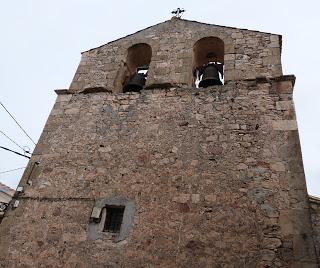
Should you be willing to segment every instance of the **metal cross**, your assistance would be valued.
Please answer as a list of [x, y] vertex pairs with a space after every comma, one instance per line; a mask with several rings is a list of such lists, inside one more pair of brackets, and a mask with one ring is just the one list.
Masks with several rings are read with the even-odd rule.
[[179, 9], [181, 8], [177, 8], [177, 9], [171, 12], [176, 18], [181, 18], [183, 12], [185, 12], [185, 10], [183, 8]]

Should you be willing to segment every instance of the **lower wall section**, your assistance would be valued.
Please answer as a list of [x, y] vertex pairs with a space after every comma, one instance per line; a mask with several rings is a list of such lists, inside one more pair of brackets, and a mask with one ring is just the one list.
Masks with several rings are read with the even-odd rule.
[[89, 243], [86, 247], [88, 219], [88, 215], [94, 202], [86, 200], [84, 201], [78, 199], [69, 201], [46, 200], [22, 199], [17, 209], [8, 211], [1, 225], [0, 251], [1, 251], [1, 267], [86, 267], [90, 266], [82, 266], [89, 261], [86, 260], [87, 253], [85, 253], [90, 247]]
[[[152, 201], [147, 205], [138, 201], [138, 210], [134, 218], [134, 227], [127, 240], [116, 243], [112, 237], [107, 234], [94, 242], [89, 238], [88, 233], [89, 219], [94, 202], [80, 199], [59, 201], [23, 199], [17, 209], [9, 212], [2, 224], [1, 247], [2, 258], [0, 263], [5, 267], [137, 267], [219, 267], [222, 263], [231, 267], [255, 267], [259, 264], [263, 267], [271, 261], [278, 260], [285, 258], [289, 261], [293, 256], [292, 250], [293, 246], [290, 240], [282, 240], [274, 229], [272, 236], [269, 230], [273, 228], [272, 219], [267, 218], [257, 204], [251, 204], [245, 197], [226, 192], [225, 197], [221, 195], [214, 201], [204, 200], [202, 196], [177, 200], [177, 202], [166, 202], [162, 204]], [[270, 233], [266, 237], [263, 233]]]
[[[24, 190], [19, 196], [20, 206], [8, 210], [0, 226], [0, 267], [75, 267], [79, 268], [112, 267], [232, 267], [236, 268], [273, 267], [317, 268], [309, 204], [305, 183], [299, 141], [292, 100], [291, 88], [279, 89], [279, 81], [254, 81], [243, 81], [205, 89], [173, 88], [169, 90], [145, 90], [139, 93], [114, 94], [98, 93], [60, 95], [50, 116], [32, 158], [20, 184]], [[106, 206], [123, 206], [125, 227], [116, 240], [112, 233], [104, 232], [99, 223], [99, 210]]]
[[[260, 205], [252, 202], [243, 195], [226, 192], [213, 199], [201, 195], [179, 196], [174, 203], [169, 201], [161, 204], [151, 200], [149, 204], [145, 204], [142, 200], [137, 199], [137, 210], [134, 216], [134, 225], [127, 239], [117, 243], [112, 234], [105, 233], [100, 239], [90, 240], [89, 221], [92, 209], [96, 203], [92, 200], [82, 200], [78, 198], [69, 200], [49, 199], [44, 200], [22, 199], [18, 208], [9, 211], [1, 225], [0, 249], [1, 253], [0, 267], [22, 267], [26, 268], [39, 267], [171, 267], [223, 267], [257, 267], [286, 267], [316, 267], [312, 260], [313, 252], [313, 244], [306, 225], [306, 233], [302, 234], [296, 229], [297, 234], [292, 234], [292, 230], [287, 231], [288, 226], [292, 226], [292, 217], [301, 217], [298, 211], [292, 213], [291, 218], [280, 214], [280, 221], [287, 219], [287, 223], [280, 222], [280, 230], [275, 216], [265, 214], [268, 208], [261, 209]], [[161, 197], [155, 196], [155, 200]]]

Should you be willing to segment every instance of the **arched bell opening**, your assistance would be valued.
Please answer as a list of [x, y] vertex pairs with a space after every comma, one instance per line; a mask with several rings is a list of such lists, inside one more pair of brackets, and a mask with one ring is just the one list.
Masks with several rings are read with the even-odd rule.
[[195, 42], [193, 49], [193, 70], [192, 68], [193, 76], [193, 80], [194, 84], [197, 88], [202, 87], [206, 88], [206, 87], [214, 85], [224, 85], [224, 42], [220, 38], [214, 37], [205, 37]]
[[125, 70], [122, 82], [122, 88], [123, 92], [128, 92], [132, 91], [135, 92], [139, 92], [144, 86], [147, 78], [149, 66], [151, 61], [152, 53], [151, 46], [145, 43], [140, 43], [132, 46], [128, 49], [128, 51], [126, 60], [125, 65], [126, 70]]

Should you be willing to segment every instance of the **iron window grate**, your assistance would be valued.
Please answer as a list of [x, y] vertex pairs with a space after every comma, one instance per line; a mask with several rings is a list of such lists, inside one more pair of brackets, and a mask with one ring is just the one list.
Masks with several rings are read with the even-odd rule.
[[120, 231], [121, 226], [123, 218], [124, 210], [126, 208], [122, 207], [107, 206], [106, 209], [106, 217], [103, 231], [108, 232], [115, 233], [119, 233]]

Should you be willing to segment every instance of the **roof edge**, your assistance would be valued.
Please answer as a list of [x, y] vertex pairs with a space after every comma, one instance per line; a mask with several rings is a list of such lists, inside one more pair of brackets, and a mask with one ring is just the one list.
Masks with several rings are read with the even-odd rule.
[[189, 20], [173, 17], [169, 20], [168, 20], [152, 25], [142, 29], [135, 32], [122, 37], [116, 39], [96, 47], [83, 51], [80, 53], [82, 54], [102, 47], [115, 42], [133, 35], [151, 28], [165, 23], [169, 22], [173, 20], [179, 20], [206, 25], [213, 26], [221, 27], [231, 29], [235, 29], [239, 30], [246, 31], [261, 33], [265, 34], [276, 35], [280, 37], [280, 40], [282, 40], [282, 35], [280, 34], [273, 33], [260, 31], [256, 30], [252, 30], [244, 28], [240, 28], [229, 26], [225, 26], [216, 24], [212, 24], [208, 23], [200, 22], [193, 20]]
[[255, 30], [252, 30], [244, 28], [240, 28], [231, 26], [227, 26], [215, 24], [213, 24], [201, 22], [196, 21], [192, 20], [188, 20], [180, 19], [182, 20], [190, 22], [199, 23], [201, 24], [214, 26], [226, 28], [233, 29], [242, 30], [246, 31], [262, 33], [267, 34], [276, 35], [281, 36], [281, 34], [279, 34], [267, 32]]
[[308, 198], [309, 196], [309, 201], [315, 203], [320, 204], [320, 197], [312, 196], [314, 195], [309, 195]]
[[15, 192], [15, 190], [8, 186], [0, 182], [0, 192], [1, 192], [11, 197], [13, 197], [13, 196]]
[[89, 49], [81, 52], [81, 54], [97, 49], [107, 45], [115, 42], [128, 37], [138, 33], [146, 30], [151, 28], [165, 23], [170, 21], [171, 20], [168, 20], [161, 22], [148, 27], [142, 29], [135, 32], [122, 37], [116, 39], [101, 45], [94, 48]]

